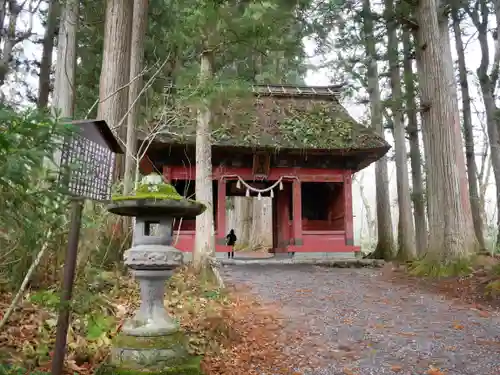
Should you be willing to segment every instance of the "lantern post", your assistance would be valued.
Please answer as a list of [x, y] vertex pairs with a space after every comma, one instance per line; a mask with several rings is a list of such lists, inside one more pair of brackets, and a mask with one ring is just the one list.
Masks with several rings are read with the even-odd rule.
[[59, 184], [71, 200], [71, 220], [65, 261], [59, 312], [57, 323], [56, 340], [51, 372], [54, 375], [62, 375], [66, 351], [67, 335], [70, 317], [72, 296], [83, 207], [85, 200], [106, 202], [110, 200], [115, 154], [123, 154], [123, 150], [109, 127], [104, 120], [80, 120], [67, 123], [74, 128], [74, 132], [64, 139], [59, 166]]

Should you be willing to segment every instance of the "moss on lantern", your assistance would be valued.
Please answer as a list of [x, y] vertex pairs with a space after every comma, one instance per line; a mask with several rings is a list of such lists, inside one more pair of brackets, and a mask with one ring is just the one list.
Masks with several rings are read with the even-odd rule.
[[135, 200], [173, 200], [178, 201], [185, 200], [194, 203], [198, 203], [197, 201], [183, 197], [177, 191], [171, 184], [164, 182], [162, 176], [155, 174], [150, 174], [142, 179], [136, 190], [130, 195], [112, 195], [112, 201]]

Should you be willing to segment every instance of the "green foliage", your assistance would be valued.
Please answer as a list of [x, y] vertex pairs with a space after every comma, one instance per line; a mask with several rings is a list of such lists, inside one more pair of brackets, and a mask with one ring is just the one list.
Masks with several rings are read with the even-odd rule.
[[[60, 148], [63, 137], [69, 134], [72, 130], [39, 113], [31, 111], [17, 113], [5, 108], [0, 111], [0, 210], [2, 214], [0, 218], [0, 277], [0, 284], [10, 281], [8, 288], [16, 287], [23, 278], [35, 255], [45, 241], [59, 241], [65, 218], [65, 198], [56, 183], [54, 174], [49, 167], [53, 161], [53, 156]], [[48, 231], [53, 231], [53, 236], [47, 240]]]
[[30, 295], [30, 296], [26, 299], [32, 303], [40, 305], [46, 308], [52, 309], [54, 310], [58, 307], [60, 299], [58, 295], [52, 290], [40, 290]]
[[114, 328], [116, 323], [115, 319], [111, 316], [101, 315], [92, 315], [87, 318], [86, 327], [86, 339], [89, 341], [95, 341], [101, 338], [104, 333], [110, 332]]
[[[214, 81], [206, 83], [212, 90], [242, 81], [248, 83], [258, 82], [265, 83], [275, 82], [302, 83], [306, 70], [302, 41], [308, 31], [303, 26], [303, 17], [311, 0], [291, 1], [284, 0], [274, 1], [215, 2], [203, 0], [152, 0], [149, 7], [148, 28], [145, 40], [145, 61], [146, 71], [143, 78], [146, 83], [160, 68], [163, 62], [167, 61], [145, 93], [141, 124], [159, 116], [168, 106], [168, 96], [164, 96], [166, 82], [173, 80], [177, 88], [187, 90], [182, 93], [177, 90], [174, 96], [185, 98], [206, 98], [206, 89], [198, 88], [199, 53], [205, 46], [214, 50]], [[97, 99], [102, 55], [105, 9], [105, 0], [84, 0], [81, 4], [81, 26], [78, 35], [77, 98], [77, 116], [84, 117]], [[95, 106], [89, 117], [95, 117], [97, 108]]]
[[[0, 262], [0, 289], [12, 291], [17, 289], [44, 243], [47, 251], [29, 285], [40, 287], [51, 285], [58, 277], [63, 263], [69, 225], [67, 205], [67, 201], [58, 184], [53, 158], [60, 150], [62, 139], [73, 132], [72, 128], [54, 121], [45, 115], [34, 111], [17, 112], [5, 108], [0, 110], [0, 180]], [[119, 259], [124, 243], [116, 231], [115, 223], [117, 219], [98, 204], [87, 204], [83, 212], [81, 233], [82, 243], [79, 249], [79, 267], [93, 264], [102, 268], [113, 264]], [[34, 296], [41, 299], [45, 296]]]
[[[23, 368], [15, 366], [5, 365], [0, 364], [0, 375], [25, 375], [27, 374], [27, 370]], [[50, 375], [50, 372], [44, 371], [34, 370], [36, 371], [29, 371], [29, 375]]]

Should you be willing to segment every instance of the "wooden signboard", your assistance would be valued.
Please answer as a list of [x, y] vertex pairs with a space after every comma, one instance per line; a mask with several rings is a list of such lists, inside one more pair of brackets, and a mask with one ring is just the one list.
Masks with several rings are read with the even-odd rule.
[[253, 174], [255, 178], [265, 178], [269, 175], [270, 167], [270, 154], [261, 152], [259, 153], [254, 154], [253, 161]]

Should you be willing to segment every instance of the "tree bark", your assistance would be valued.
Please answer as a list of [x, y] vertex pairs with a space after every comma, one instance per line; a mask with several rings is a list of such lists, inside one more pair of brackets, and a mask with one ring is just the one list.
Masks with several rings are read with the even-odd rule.
[[[8, 0], [0, 0], [0, 25], [4, 25], [5, 21], [7, 8], [7, 4]], [[3, 33], [1, 33], [0, 38], [0, 42], [4, 42], [4, 37]], [[0, 50], [1, 52], [1, 48]]]
[[417, 116], [416, 92], [412, 62], [411, 43], [410, 32], [404, 29], [402, 34], [403, 44], [403, 53], [404, 59], [403, 63], [404, 73], [406, 111], [408, 119], [407, 132], [409, 140], [410, 150], [412, 185], [412, 192], [413, 210], [416, 234], [416, 248], [418, 255], [423, 255], [427, 248], [427, 220], [425, 206], [426, 204], [425, 199], [422, 169], [422, 163]]
[[[211, 118], [212, 120], [211, 105], [209, 99], [203, 98], [200, 104], [197, 117], [196, 142], [196, 179], [195, 184], [196, 200], [206, 205], [206, 210], [200, 215], [196, 216], [196, 226], [195, 245], [193, 253], [193, 267], [199, 272], [209, 271], [209, 261], [215, 254], [213, 203], [212, 173], [211, 130]], [[200, 81], [205, 82], [211, 79], [213, 74], [212, 69], [213, 54], [211, 50], [206, 49], [201, 53], [200, 70]]]
[[415, 233], [413, 223], [410, 194], [407, 154], [402, 105], [402, 93], [398, 41], [396, 33], [397, 29], [397, 24], [393, 0], [386, 0], [385, 3], [387, 28], [388, 32], [388, 54], [390, 70], [390, 77], [392, 93], [391, 108], [394, 133], [396, 160], [396, 167], [398, 202], [399, 217], [398, 222], [398, 242], [397, 257], [401, 260], [408, 260], [412, 259], [416, 256], [415, 239]]
[[460, 21], [457, 10], [454, 10], [452, 15], [456, 49], [458, 57], [459, 77], [461, 90], [463, 118], [463, 130], [466, 148], [466, 155], [467, 171], [472, 217], [476, 236], [481, 250], [485, 250], [485, 243], [483, 233], [482, 213], [478, 190], [478, 172], [475, 157], [473, 130], [471, 111], [471, 101], [467, 76], [467, 69], [465, 59], [465, 51], [462, 39], [462, 35], [460, 25]]
[[[460, 117], [460, 111], [458, 103], [458, 98], [457, 83], [455, 78], [456, 72], [454, 66], [454, 62], [451, 50], [451, 41], [449, 29], [449, 18], [447, 6], [444, 11], [440, 7], [438, 10], [438, 16], [439, 34], [443, 53], [442, 60], [446, 73], [447, 85], [451, 94], [450, 103], [452, 107], [451, 114], [453, 117], [453, 123], [454, 135], [457, 146], [455, 152], [459, 165], [465, 167], [458, 169], [461, 187], [460, 192], [462, 202], [470, 201], [470, 196], [468, 188], [467, 173], [465, 166], [465, 150], [462, 135]], [[468, 217], [472, 217], [472, 212], [470, 203], [462, 207], [465, 213]], [[445, 4], [444, 0], [441, 0], [438, 5]], [[473, 225], [472, 220], [469, 220], [469, 224]]]
[[128, 102], [131, 107], [127, 118], [126, 139], [126, 148], [124, 178], [124, 195], [128, 195], [132, 191], [135, 180], [135, 158], [137, 153], [136, 148], [136, 127], [139, 120], [140, 108], [140, 100], [137, 99], [143, 86], [143, 78], [139, 77], [143, 69], [144, 61], [144, 44], [147, 28], [149, 0], [135, 0], [134, 2], [131, 41], [130, 72], [129, 78], [130, 82], [128, 97]]
[[[126, 134], [125, 127], [121, 122], [128, 110], [128, 81], [130, 70], [131, 29], [133, 12], [133, 3], [128, 0], [107, 0], [102, 66], [101, 71], [99, 93], [100, 100], [98, 108], [98, 118], [105, 120], [122, 142], [125, 140]], [[123, 176], [124, 166], [124, 159], [122, 155], [117, 155], [116, 160], [114, 176], [114, 180], [118, 180]]]
[[53, 113], [63, 119], [72, 119], [74, 111], [75, 99], [76, 57], [77, 37], [79, 13], [79, 4], [78, 0], [67, 0], [62, 7], [58, 38], [57, 59], [54, 87], [53, 102]]
[[[452, 102], [457, 99], [449, 80], [446, 46], [442, 45], [443, 38], [440, 34], [436, 0], [421, 0], [416, 9], [416, 16], [419, 27], [417, 33], [417, 61], [421, 94], [422, 114], [422, 128], [424, 135], [426, 150], [429, 232], [429, 239], [426, 257], [429, 261], [438, 263], [443, 267], [469, 257], [478, 247], [470, 213], [471, 211], [467, 185], [461, 177], [465, 170], [461, 138], [457, 136], [456, 114], [452, 112], [458, 107]], [[462, 155], [460, 159], [459, 150]]]
[[[14, 48], [17, 43], [16, 38], [17, 22], [22, 9], [22, 6], [18, 4], [15, 0], [8, 0], [8, 19], [9, 17], [7, 28], [2, 33], [2, 37], [3, 47], [2, 54], [0, 60], [0, 87], [4, 85], [6, 80], [7, 75], [9, 72]], [[2, 16], [5, 18], [5, 12]]]
[[39, 84], [37, 105], [39, 109], [48, 107], [48, 101], [50, 93], [50, 89], [51, 83], [50, 78], [53, 56], [54, 42], [59, 11], [59, 5], [58, 0], [48, 0], [48, 6], [47, 23], [43, 40], [42, 55], [39, 76]]
[[[376, 248], [372, 256], [378, 258], [389, 260], [394, 256], [394, 239], [391, 218], [388, 184], [387, 161], [386, 157], [382, 157], [375, 165], [376, 188], [378, 241]], [[368, 92], [370, 97], [371, 117], [371, 125], [380, 136], [384, 137], [384, 131], [382, 121], [382, 110], [378, 77], [376, 46], [374, 35], [373, 16], [371, 11], [370, 0], [363, 0], [363, 9], [364, 21], [363, 26], [367, 59]]]

